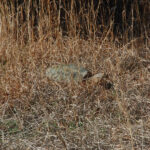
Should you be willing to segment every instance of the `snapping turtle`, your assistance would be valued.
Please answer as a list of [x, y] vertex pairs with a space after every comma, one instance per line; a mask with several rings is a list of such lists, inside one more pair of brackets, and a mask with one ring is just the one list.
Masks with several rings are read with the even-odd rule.
[[93, 76], [92, 75], [88, 70], [82, 67], [77, 65], [71, 64], [65, 65], [67, 64], [63, 64], [59, 65], [55, 65], [51, 67], [46, 70], [46, 76], [51, 79], [55, 81], [62, 82], [68, 82], [66, 83], [73, 81], [78, 82], [76, 83], [81, 82], [84, 80], [91, 80], [95, 82], [97, 82], [103, 77], [103, 73], [99, 73]]

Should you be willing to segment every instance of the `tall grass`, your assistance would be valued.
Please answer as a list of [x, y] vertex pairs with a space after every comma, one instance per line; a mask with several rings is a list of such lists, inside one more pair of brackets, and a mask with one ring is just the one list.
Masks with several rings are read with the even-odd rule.
[[[149, 26], [149, 1], [135, 1], [129, 2], [125, 1], [119, 2], [121, 1], [106, 1], [108, 2], [91, 0], [83, 1], [73, 1], [51, 0], [46, 0], [42, 1], [40, 0], [34, 1], [30, 0], [28, 1], [20, 0], [12, 1], [9, 0], [0, 2], [1, 34], [13, 34], [17, 40], [24, 38], [28, 41], [43, 37], [47, 34], [51, 34], [52, 36], [57, 37], [60, 33], [64, 35], [79, 36], [95, 38], [96, 36], [103, 37], [107, 35], [110, 39], [114, 39], [116, 35], [123, 40], [127, 42], [135, 37], [143, 36], [147, 38], [149, 33], [147, 33]], [[108, 30], [110, 32], [107, 34]]]

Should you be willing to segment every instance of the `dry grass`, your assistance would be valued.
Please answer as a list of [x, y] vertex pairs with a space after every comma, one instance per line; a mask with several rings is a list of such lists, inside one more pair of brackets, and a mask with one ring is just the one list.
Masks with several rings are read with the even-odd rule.
[[[72, 37], [66, 37], [62, 36], [60, 31], [54, 36], [50, 36], [52, 33], [41, 33], [40, 39], [34, 40], [24, 43], [24, 36], [19, 40], [14, 39], [14, 34], [9, 34], [10, 36], [3, 34], [0, 37], [0, 145], [1, 149], [25, 150], [26, 149], [37, 150], [65, 149], [69, 150], [73, 149], [106, 150], [136, 150], [140, 149], [145, 150], [149, 150], [150, 136], [150, 51], [149, 38], [145, 44], [143, 38], [136, 38], [129, 43], [118, 46], [118, 42], [113, 42], [107, 37], [112, 33], [110, 25], [102, 38], [89, 38], [86, 40], [77, 35]], [[104, 80], [97, 83], [82, 83], [76, 84], [72, 83], [68, 84], [58, 83], [50, 80], [45, 77], [45, 72], [46, 68], [54, 64], [59, 64], [62, 63], [72, 63], [79, 64], [87, 68], [94, 74], [102, 71], [106, 76]], [[114, 85], [109, 90], [105, 84], [106, 80]], [[24, 34], [24, 32], [19, 32]]]
[[[7, 39], [3, 39], [1, 47], [3, 57], [6, 63], [1, 65], [1, 84], [0, 88], [1, 94], [1, 124], [1, 146], [5, 149], [24, 149], [28, 147], [30, 149], [37, 149], [41, 147], [41, 149], [70, 149], [72, 148], [81, 149], [147, 149], [150, 141], [150, 117], [149, 103], [150, 97], [150, 79], [148, 66], [144, 67], [142, 64], [142, 58], [135, 55], [139, 59], [135, 59], [135, 63], [134, 68], [122, 67], [122, 63], [126, 66], [124, 62], [131, 52], [137, 52], [130, 49], [123, 51], [106, 42], [100, 50], [100, 41], [87, 41], [79, 39], [64, 38], [59, 41], [50, 40], [37, 42], [25, 47], [18, 47], [14, 42]], [[77, 85], [72, 84], [68, 85], [61, 84], [50, 81], [45, 77], [45, 71], [47, 67], [58, 63], [77, 63], [89, 69], [93, 74], [100, 71], [106, 73], [114, 86], [112, 89], [108, 90], [100, 83], [92, 84], [81, 83]], [[142, 67], [135, 67], [137, 63]]]

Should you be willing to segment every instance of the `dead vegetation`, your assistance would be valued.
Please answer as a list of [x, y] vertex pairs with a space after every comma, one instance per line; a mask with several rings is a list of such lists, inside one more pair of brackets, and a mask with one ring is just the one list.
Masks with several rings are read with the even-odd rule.
[[[24, 26], [18, 27], [17, 34], [18, 37], [14, 37], [14, 33], [9, 26], [0, 36], [0, 145], [1, 149], [28, 149], [35, 150], [39, 149], [43, 150], [60, 149], [88, 149], [107, 150], [111, 149], [120, 150], [137, 149], [148, 150], [150, 141], [150, 56], [150, 48], [148, 35], [145, 39], [141, 38], [139, 47], [139, 38], [135, 38], [126, 43], [122, 42], [117, 39], [115, 41], [111, 40], [113, 33], [110, 24], [106, 27], [101, 37], [93, 36], [91, 27], [88, 29], [91, 34], [88, 38], [81, 38], [74, 30], [74, 25], [76, 25], [76, 19], [74, 15], [73, 7], [71, 7], [72, 14], [70, 14], [69, 22], [72, 21], [72, 26], [68, 23], [68, 27], [70, 32], [69, 36], [63, 36], [61, 30], [48, 30], [54, 26], [58, 27], [59, 22], [51, 21], [58, 15], [54, 13], [56, 8], [51, 9], [52, 13], [52, 17], [48, 14], [44, 15], [44, 10], [41, 9], [41, 15], [45, 17], [39, 23], [37, 39], [28, 34], [33, 28], [28, 26], [23, 31]], [[87, 68], [93, 74], [101, 72], [105, 74], [105, 78], [98, 82], [82, 82], [78, 84], [72, 83], [68, 84], [56, 82], [47, 79], [45, 75], [46, 69], [51, 65], [65, 63], [65, 64], [72, 63], [79, 64]], [[12, 15], [9, 9], [6, 9], [1, 3], [0, 7], [7, 13]], [[94, 23], [89, 20], [88, 25]], [[23, 24], [30, 25], [28, 21]], [[47, 22], [48, 17], [52, 19]], [[16, 22], [17, 17], [12, 21]], [[144, 33], [149, 33], [146, 29]], [[22, 4], [18, 9], [21, 9]]]

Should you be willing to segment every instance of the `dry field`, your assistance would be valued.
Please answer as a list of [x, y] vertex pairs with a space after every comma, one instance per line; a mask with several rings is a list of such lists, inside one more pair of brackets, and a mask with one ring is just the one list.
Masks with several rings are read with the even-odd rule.
[[[44, 34], [38, 39], [24, 43], [19, 38], [19, 41], [14, 38], [14, 34], [1, 34], [0, 39], [0, 149], [3, 150], [150, 150], [150, 138], [150, 40], [142, 38], [135, 38], [126, 43], [122, 43], [118, 40], [113, 41], [108, 38], [112, 31], [108, 29], [106, 35], [100, 38], [97, 37], [84, 39], [79, 36], [63, 36], [61, 32], [57, 32], [57, 36], [54, 37], [49, 34]], [[71, 83], [59, 83], [46, 78], [45, 73], [46, 69], [50, 66], [61, 63], [66, 64], [71, 63], [78, 64], [88, 69], [93, 74], [100, 72], [104, 73], [105, 77], [97, 83], [83, 82], [77, 84]]]

